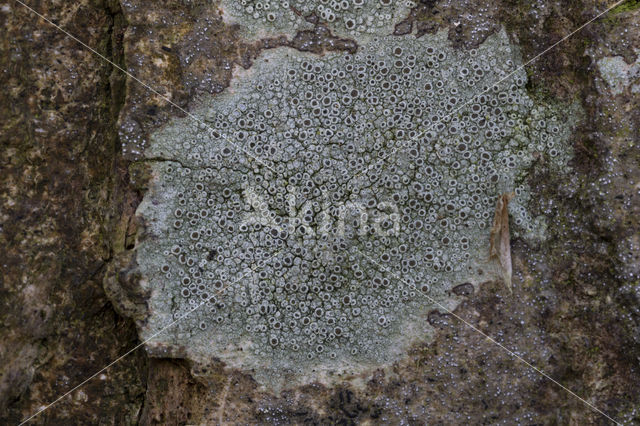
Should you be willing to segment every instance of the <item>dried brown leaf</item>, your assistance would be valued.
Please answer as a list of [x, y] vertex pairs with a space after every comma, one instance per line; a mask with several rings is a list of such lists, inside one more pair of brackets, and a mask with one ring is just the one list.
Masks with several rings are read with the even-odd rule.
[[498, 199], [495, 212], [493, 224], [490, 234], [490, 259], [495, 259], [499, 264], [502, 271], [503, 279], [510, 292], [512, 292], [512, 266], [510, 248], [509, 218], [508, 207], [509, 201], [514, 197], [514, 193], [504, 193]]

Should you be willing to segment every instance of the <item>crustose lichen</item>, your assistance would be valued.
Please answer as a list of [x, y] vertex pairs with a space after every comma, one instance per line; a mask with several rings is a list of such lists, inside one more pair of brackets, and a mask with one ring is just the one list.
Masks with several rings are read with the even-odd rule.
[[[147, 222], [147, 234], [138, 247], [138, 262], [151, 292], [150, 315], [142, 334], [144, 338], [199, 304], [205, 304], [159, 338], [160, 344], [181, 345], [194, 360], [221, 359], [230, 365], [253, 370], [258, 381], [278, 387], [342, 373], [352, 373], [393, 360], [411, 341], [431, 334], [423, 316], [434, 308], [431, 299], [453, 309], [458, 302], [450, 291], [457, 284], [488, 279], [488, 236], [498, 195], [514, 189], [516, 197], [509, 206], [517, 232], [531, 237], [539, 233], [542, 225], [527, 214], [526, 172], [538, 155], [555, 168], [566, 167], [568, 124], [559, 120], [551, 108], [534, 104], [525, 91], [526, 76], [523, 70], [497, 85], [493, 84], [518, 67], [519, 60], [502, 31], [471, 52], [454, 50], [443, 33], [418, 39], [383, 37], [363, 46], [357, 54], [332, 53], [322, 57], [281, 49], [267, 52], [222, 95], [202, 98], [193, 113], [206, 120], [212, 129], [194, 126], [186, 119], [176, 119], [153, 136], [147, 157], [167, 160], [153, 163], [155, 179], [138, 212]], [[404, 283], [372, 266], [360, 253], [365, 253], [405, 278]], [[249, 150], [254, 157], [235, 151], [225, 137]], [[474, 101], [458, 110], [468, 100]]]

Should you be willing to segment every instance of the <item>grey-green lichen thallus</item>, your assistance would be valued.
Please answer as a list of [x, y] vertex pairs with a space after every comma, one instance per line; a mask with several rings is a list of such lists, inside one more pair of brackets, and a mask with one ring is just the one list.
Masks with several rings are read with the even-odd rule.
[[[450, 290], [459, 283], [479, 283], [502, 275], [489, 260], [489, 236], [498, 196], [513, 191], [515, 195], [509, 204], [513, 235], [532, 240], [544, 238], [545, 222], [529, 214], [528, 172], [535, 160], [562, 174], [572, 154], [567, 143], [573, 121], [572, 111], [534, 103], [525, 90], [527, 79], [518, 53], [503, 30], [472, 51], [454, 50], [443, 31], [434, 35], [373, 38], [355, 54], [329, 53], [321, 57], [284, 48], [264, 52], [251, 69], [238, 72], [228, 89], [218, 96], [202, 96], [191, 111], [211, 126], [198, 126], [186, 118], [177, 118], [153, 135], [145, 156], [153, 160], [153, 182], [137, 212], [147, 226], [136, 255], [145, 286], [150, 290], [149, 313], [141, 334], [144, 339], [195, 307], [204, 304], [186, 318], [147, 344], [151, 347], [178, 347], [188, 358], [201, 362], [216, 359], [253, 374], [257, 381], [277, 390], [288, 386], [360, 374], [398, 359], [415, 340], [428, 340], [433, 333], [424, 316], [435, 308], [433, 300], [453, 310], [460, 301]], [[364, 252], [404, 278], [404, 283], [370, 263], [360, 254]]]

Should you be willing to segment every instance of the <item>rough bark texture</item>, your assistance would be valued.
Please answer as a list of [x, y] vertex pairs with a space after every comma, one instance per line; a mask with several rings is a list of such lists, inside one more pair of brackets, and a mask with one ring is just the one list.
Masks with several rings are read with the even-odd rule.
[[[121, 105], [124, 79], [107, 63], [15, 2], [2, 1], [0, 19], [5, 30], [2, 37], [0, 111], [2, 117], [0, 183], [2, 270], [0, 274], [2, 312], [0, 392], [0, 416], [6, 424], [16, 423], [73, 387], [136, 344], [137, 334], [132, 322], [116, 313], [103, 291], [102, 280], [106, 266], [124, 243], [113, 238], [121, 229], [120, 216], [136, 206], [127, 189], [126, 167], [119, 155], [115, 124]], [[80, 423], [127, 423], [136, 421], [142, 406], [145, 389], [147, 363], [143, 351], [137, 351], [35, 420], [41, 423], [62, 423], [67, 419]], [[39, 2], [33, 4], [39, 11], [115, 62], [122, 61], [123, 18], [117, 3], [81, 1], [77, 2]]]
[[[140, 343], [132, 320], [145, 295], [122, 296], [111, 290], [135, 278], [128, 273], [136, 226], [133, 214], [145, 185], [145, 168], [127, 148], [179, 111], [14, 1], [0, 1], [0, 22], [6, 30], [0, 37], [0, 313], [0, 422], [12, 424], [28, 417]], [[500, 283], [487, 283], [475, 294], [467, 287], [454, 290], [468, 297], [455, 313], [621, 422], [640, 422], [640, 247], [639, 150], [640, 100], [629, 88], [613, 97], [595, 62], [603, 57], [621, 55], [629, 65], [635, 61], [640, 40], [640, 11], [637, 1], [628, 1], [528, 66], [531, 95], [580, 102], [586, 115], [572, 142], [576, 152], [570, 180], [537, 172], [530, 181], [537, 194], [535, 209], [551, 218], [549, 242], [537, 248], [512, 240], [513, 294]], [[434, 312], [429, 320], [439, 331], [434, 343], [418, 346], [390, 371], [378, 373], [364, 388], [307, 386], [278, 396], [258, 392], [250, 376], [216, 367], [208, 382], [195, 380], [186, 361], [148, 358], [141, 347], [33, 419], [40, 424], [335, 423], [516, 423], [605, 424], [606, 419], [450, 315]], [[250, 45], [237, 39], [237, 29], [222, 23], [215, 2], [163, 1], [80, 1], [28, 2], [34, 8], [185, 109], [198, 92], [218, 93], [228, 85], [235, 64], [248, 68], [261, 49], [285, 45], [316, 52], [332, 48], [351, 50], [354, 45], [331, 37], [322, 26], [290, 39], [266, 40]], [[474, 46], [502, 24], [519, 43], [526, 61], [605, 9], [600, 1], [479, 1], [423, 0], [395, 32], [432, 32], [444, 26], [461, 49]]]

